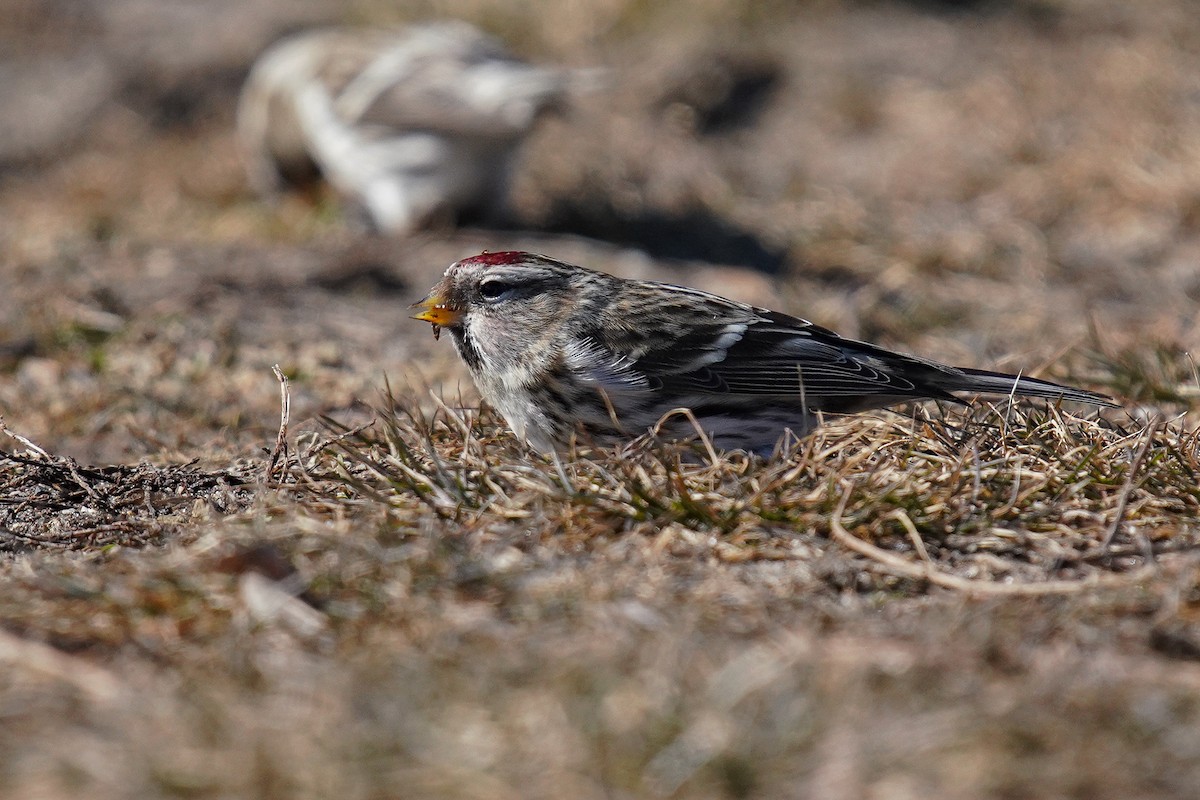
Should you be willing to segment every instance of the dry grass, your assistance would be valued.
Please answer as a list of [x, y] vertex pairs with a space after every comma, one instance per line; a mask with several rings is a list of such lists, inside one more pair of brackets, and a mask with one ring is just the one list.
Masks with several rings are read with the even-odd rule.
[[[335, 794], [449, 797], [764, 796], [927, 792], [945, 796], [1117, 796], [1183, 788], [1199, 777], [1187, 746], [1200, 720], [1200, 675], [1161, 658], [1199, 658], [1196, 435], [1173, 423], [1124, 428], [1050, 407], [983, 406], [975, 413], [852, 418], [833, 422], [769, 460], [644, 440], [617, 452], [582, 449], [556, 460], [525, 452], [492, 415], [441, 402], [417, 405], [406, 391], [354, 428], [327, 419], [324, 428], [286, 441], [266, 484], [267, 454], [234, 503], [234, 477], [140, 465], [137, 485], [111, 481], [112, 475], [38, 453], [8, 456], [10, 481], [34, 498], [91, 496], [100, 507], [136, 506], [144, 530], [171, 546], [148, 550], [83, 547], [79, 559], [54, 558], [57, 546], [79, 547], [95, 522], [44, 528], [36, 550], [10, 526], [7, 541], [27, 555], [7, 563], [0, 656], [10, 667], [2, 695], [10, 726], [0, 770], [11, 785], [55, 795], [76, 784], [95, 796]], [[47, 751], [36, 744], [51, 732], [70, 745]], [[204, 498], [179, 516], [177, 497]], [[145, 488], [177, 485], [172, 495]]]
[[[766, 461], [739, 453], [716, 454], [701, 442], [685, 447], [644, 437], [615, 453], [583, 447], [550, 460], [525, 452], [491, 415], [479, 416], [444, 404], [429, 418], [400, 401], [399, 417], [385, 415], [379, 425], [340, 434], [333, 464], [318, 461], [302, 470], [307, 480], [317, 473], [404, 518], [424, 515], [460, 531], [533, 528], [584, 547], [595, 537], [635, 534], [651, 538], [668, 552], [676, 542], [709, 542], [716, 556], [729, 562], [802, 557], [831, 536], [844, 545], [856, 537], [892, 550], [915, 553], [912, 564], [881, 558], [879, 548], [861, 553], [877, 562], [866, 568], [982, 594], [1054, 579], [1052, 590], [1075, 591], [1092, 584], [1100, 575], [1151, 565], [1162, 553], [1187, 551], [1197, 544], [1190, 522], [1200, 507], [1195, 432], [1161, 424], [1122, 426], [1071, 416], [1062, 409], [984, 406], [972, 417], [929, 418], [919, 407], [911, 418], [893, 416], [834, 421]], [[944, 582], [950, 573], [972, 581]]]
[[[943, 3], [702, 3], [601, 2], [546, 5], [461, 0], [396, 7], [367, 1], [320, 12], [370, 20], [453, 11], [485, 24], [532, 57], [615, 66], [614, 85], [538, 131], [514, 190], [515, 230], [437, 231], [402, 242], [356, 236], [326, 198], [266, 208], [245, 192], [230, 135], [233, 80], [224, 71], [197, 87], [189, 121], [156, 122], [187, 84], [153, 110], [129, 92], [103, 108], [79, 150], [0, 176], [0, 413], [0, 797], [859, 798], [1190, 798], [1200, 783], [1200, 474], [1196, 324], [1200, 123], [1194, 55], [1200, 48], [1200, 20], [1186, 2], [1014, 2], [947, 11]], [[484, 249], [530, 248], [624, 275], [662, 277], [769, 303], [840, 331], [946, 361], [1041, 375], [1114, 393], [1125, 409], [1097, 417], [1079, 407], [999, 402], [964, 411], [933, 406], [835, 420], [767, 460], [645, 440], [617, 452], [580, 447], [554, 461], [526, 451], [475, 398], [449, 347], [402, 313], [453, 259]], [[290, 415], [282, 428], [275, 364], [287, 375]], [[779, 269], [771, 276], [726, 268], [738, 259]]]

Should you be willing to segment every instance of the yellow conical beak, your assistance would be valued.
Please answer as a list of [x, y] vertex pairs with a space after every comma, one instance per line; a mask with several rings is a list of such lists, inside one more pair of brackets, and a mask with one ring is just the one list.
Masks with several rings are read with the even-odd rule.
[[459, 321], [463, 315], [462, 311], [453, 308], [445, 304], [444, 300], [436, 294], [431, 294], [409, 307], [415, 309], [421, 309], [411, 318], [428, 322], [436, 326], [447, 326], [452, 325]]
[[411, 318], [431, 323], [435, 340], [440, 338], [441, 327], [452, 325], [462, 318], [463, 312], [447, 305], [442, 297], [434, 291], [410, 307], [414, 309], [421, 309]]

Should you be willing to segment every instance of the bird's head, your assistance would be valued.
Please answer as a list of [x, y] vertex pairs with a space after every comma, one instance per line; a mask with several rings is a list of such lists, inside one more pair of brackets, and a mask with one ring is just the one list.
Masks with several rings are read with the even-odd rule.
[[413, 318], [431, 323], [436, 337], [441, 328], [448, 328], [465, 360], [474, 368], [480, 360], [500, 369], [526, 357], [542, 343], [552, 344], [571, 316], [579, 307], [577, 300], [584, 286], [595, 273], [536, 254], [513, 251], [482, 254], [455, 262], [425, 298], [412, 306], [417, 310]]

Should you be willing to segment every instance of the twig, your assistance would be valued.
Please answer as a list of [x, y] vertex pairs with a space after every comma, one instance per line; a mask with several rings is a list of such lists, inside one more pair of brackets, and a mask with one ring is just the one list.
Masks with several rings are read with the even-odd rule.
[[429, 389], [429, 395], [445, 415], [447, 420], [459, 428], [463, 438], [463, 448], [464, 458], [469, 458], [472, 454], [472, 444], [477, 445], [476, 449], [481, 456], [485, 456], [483, 445], [474, 434], [473, 426], [464, 413], [459, 409], [453, 408], [447, 404], [441, 394]]
[[290, 419], [290, 397], [289, 380], [277, 364], [272, 367], [273, 372], [280, 384], [281, 418], [276, 442], [264, 473], [263, 480], [267, 484], [271, 479], [277, 464], [281, 456], [286, 457], [288, 449], [286, 438]]
[[710, 460], [710, 467], [715, 467], [720, 461], [708, 433], [701, 425], [691, 409], [684, 407], [680, 407], [671, 410], [664, 414], [655, 424], [651, 430], [656, 437], [660, 435], [662, 428], [669, 419], [676, 416], [683, 416], [688, 420], [697, 434], [700, 441], [703, 445]]
[[896, 509], [887, 516], [895, 519], [904, 527], [913, 546], [919, 556], [923, 562], [932, 567], [933, 562], [923, 541], [913, 522], [907, 513], [901, 509]]
[[1011, 416], [1016, 405], [1016, 396], [1017, 388], [1022, 377], [1022, 373], [1019, 370], [1014, 377], [1012, 387], [1007, 397], [1008, 401], [1006, 408], [1002, 430], [1002, 434], [1007, 440], [1008, 430], [1011, 424]]
[[[10, 429], [0, 416], [0, 433], [5, 434], [19, 442], [42, 458], [43, 462], [28, 461], [27, 463], [41, 467], [45, 461], [51, 466], [59, 470], [65, 470], [75, 484], [83, 490], [85, 494], [98, 505], [106, 509], [110, 507], [105, 498], [84, 478], [78, 465], [72, 458], [56, 458], [26, 437]], [[20, 462], [25, 460], [12, 456], [12, 460]]]
[[575, 496], [577, 492], [572, 481], [568, 477], [563, 463], [556, 450], [551, 450], [549, 455], [563, 489], [570, 496]]
[[[310, 459], [318, 453], [357, 435], [376, 424], [378, 418], [372, 418], [370, 421], [348, 429], [341, 433], [334, 436], [316, 440], [315, 442], [306, 448], [301, 458], [306, 461]], [[332, 418], [322, 416], [321, 419], [327, 428], [331, 427], [328, 421]]]
[[1101, 544], [1100, 551], [1106, 554], [1123, 522], [1129, 499], [1133, 490], [1136, 476], [1140, 469], [1159, 426], [1162, 418], [1155, 416], [1147, 427], [1143, 440], [1130, 464], [1129, 470], [1124, 484], [1119, 495], [1114, 518]]
[[73, 459], [65, 459], [65, 465], [70, 475], [77, 485], [83, 489], [85, 493], [95, 502], [106, 509], [110, 508], [109, 504], [92, 485], [85, 481], [79, 470], [78, 466]]
[[27, 438], [11, 430], [4, 421], [2, 416], [0, 416], [0, 432], [5, 434], [19, 442], [37, 454], [48, 460], [53, 460], [48, 452]]

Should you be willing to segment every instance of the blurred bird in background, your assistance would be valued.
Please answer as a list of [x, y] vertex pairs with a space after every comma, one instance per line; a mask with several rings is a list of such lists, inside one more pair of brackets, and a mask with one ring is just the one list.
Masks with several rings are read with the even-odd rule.
[[256, 61], [242, 90], [237, 119], [239, 141], [254, 190], [270, 197], [289, 186], [319, 177], [365, 210], [374, 228], [401, 236], [431, 225], [475, 217], [491, 221], [501, 217], [518, 148], [544, 113], [564, 110], [573, 92], [591, 90], [599, 84], [598, 71], [530, 65], [511, 56], [500, 42], [464, 22], [439, 22], [392, 31], [335, 29], [306, 32], [273, 45]]

